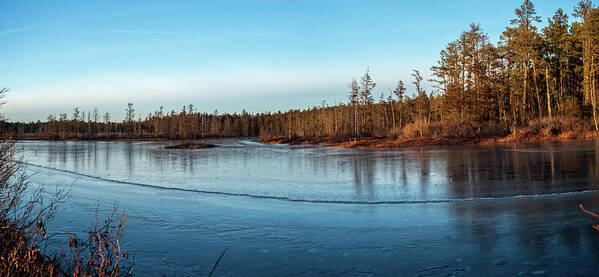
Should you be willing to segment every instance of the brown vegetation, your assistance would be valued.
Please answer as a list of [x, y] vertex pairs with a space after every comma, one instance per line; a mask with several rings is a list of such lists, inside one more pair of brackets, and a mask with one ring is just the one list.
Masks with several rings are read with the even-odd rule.
[[32, 245], [32, 239], [25, 229], [13, 223], [3, 220], [0, 224], [0, 258], [0, 276], [58, 276], [60, 272], [58, 262], [48, 258], [41, 253], [39, 247]]
[[307, 144], [319, 144], [347, 148], [382, 150], [411, 146], [438, 145], [473, 144], [533, 143], [560, 142], [575, 140], [595, 139], [599, 137], [591, 122], [572, 117], [558, 118], [554, 117], [533, 120], [526, 125], [518, 128], [500, 124], [493, 124], [477, 127], [468, 122], [453, 123], [449, 122], [419, 122], [409, 123], [401, 129], [397, 129], [392, 136], [384, 137], [358, 137], [350, 138], [328, 137], [283, 137], [263, 138], [259, 141], [266, 144], [279, 143], [294, 145]]
[[599, 138], [599, 133], [594, 130], [594, 126], [591, 121], [568, 117], [563, 118], [545, 118], [533, 120], [527, 125], [520, 128], [513, 128], [511, 134], [504, 137], [488, 139], [483, 142], [488, 143], [505, 143], [520, 142], [527, 143], [550, 142], [561, 142], [575, 140], [580, 140], [595, 139]]
[[[599, 214], [597, 214], [591, 211], [586, 210], [582, 204], [579, 204], [580, 209], [585, 213], [590, 215], [596, 218], [599, 218]], [[595, 230], [599, 231], [599, 224], [592, 225]]]
[[124, 225], [127, 219], [127, 215], [122, 211], [118, 221], [114, 222], [117, 209], [115, 208], [111, 216], [101, 225], [96, 218], [94, 227], [88, 231], [87, 241], [83, 241], [67, 232], [69, 236], [68, 250], [68, 254], [62, 249], [61, 256], [63, 263], [66, 263], [66, 268], [75, 276], [129, 276], [133, 274], [133, 264], [129, 259], [129, 253], [121, 248], [121, 241]]
[[[59, 271], [58, 263], [50, 259], [40, 250], [40, 246], [47, 236], [44, 223], [53, 217], [57, 203], [66, 197], [64, 191], [57, 191], [55, 196], [48, 202], [44, 202], [42, 195], [42, 188], [32, 188], [27, 181], [27, 177], [23, 172], [23, 164], [17, 160], [13, 142], [0, 142], [0, 246], [0, 276], [35, 276], [58, 275]], [[30, 194], [30, 198], [26, 200], [25, 196]]]
[[211, 148], [218, 147], [214, 144], [202, 143], [186, 142], [182, 142], [175, 145], [165, 146], [166, 149], [200, 149]]
[[42, 187], [34, 188], [27, 181], [27, 177], [23, 172], [23, 164], [16, 159], [16, 152], [11, 142], [0, 142], [0, 276], [120, 276], [132, 275], [132, 265], [128, 260], [127, 252], [121, 250], [120, 243], [124, 224], [126, 220], [126, 214], [122, 214], [117, 225], [113, 224], [113, 215], [101, 225], [97, 221], [94, 229], [88, 231], [88, 243], [80, 243], [80, 239], [70, 234], [69, 249], [68, 253], [63, 250], [51, 256], [46, 253], [46, 249], [41, 247], [49, 238], [44, 224], [54, 216], [57, 203], [65, 199], [68, 193], [63, 190], [58, 190], [48, 203], [42, 196]]

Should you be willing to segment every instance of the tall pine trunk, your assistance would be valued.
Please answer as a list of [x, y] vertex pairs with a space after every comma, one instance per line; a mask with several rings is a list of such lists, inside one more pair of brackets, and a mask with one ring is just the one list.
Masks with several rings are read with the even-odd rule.
[[542, 106], [540, 98], [540, 96], [538, 88], [537, 75], [535, 62], [533, 60], [532, 64], [533, 68], [533, 79], [535, 86], [535, 90], [537, 101], [538, 115], [540, 119], [542, 116]]
[[393, 126], [392, 129], [395, 129], [396, 127], [395, 114], [394, 109], [394, 105], [392, 101], [390, 104], [391, 107], [392, 121]]
[[[595, 79], [594, 66], [591, 62], [590, 68], [591, 66], [591, 96], [590, 94], [593, 112], [593, 118], [596, 132], [597, 131], [599, 131], [599, 130], [596, 113], [597, 111], [596, 95], [595, 90]], [[593, 59], [591, 59], [592, 63]]]
[[546, 67], [545, 77], [546, 81], [547, 104], [548, 114], [549, 118], [553, 117], [552, 116], [551, 102], [550, 91], [549, 70], [547, 65]]

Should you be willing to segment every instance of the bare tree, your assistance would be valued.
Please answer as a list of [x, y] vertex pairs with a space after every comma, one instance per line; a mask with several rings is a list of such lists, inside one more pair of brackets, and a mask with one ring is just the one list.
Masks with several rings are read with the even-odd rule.
[[132, 123], [134, 120], [135, 114], [135, 110], [132, 103], [128, 103], [127, 105], [126, 112], [126, 117], [125, 121], [128, 123]]
[[94, 107], [93, 114], [93, 122], [96, 123], [98, 122], [99, 118], [99, 112], [97, 107]]
[[78, 107], [75, 107], [73, 111], [73, 121], [77, 121], [80, 120], [80, 111]]
[[348, 85], [349, 91], [350, 89], [349, 95], [350, 103], [353, 107], [354, 113], [353, 111], [354, 117], [354, 135], [359, 135], [359, 122], [358, 117], [359, 119], [358, 108], [359, 102], [360, 88], [358, 83], [356, 79], [352, 79], [352, 80]]

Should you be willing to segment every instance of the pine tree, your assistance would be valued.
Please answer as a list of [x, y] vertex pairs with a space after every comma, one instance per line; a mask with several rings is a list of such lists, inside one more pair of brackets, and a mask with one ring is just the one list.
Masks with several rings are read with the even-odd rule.
[[526, 112], [531, 110], [529, 105], [528, 94], [529, 73], [531, 64], [534, 66], [536, 54], [535, 51], [535, 43], [537, 35], [536, 30], [535, 23], [540, 22], [540, 16], [537, 16], [534, 6], [530, 0], [525, 0], [519, 9], [515, 9], [516, 18], [509, 22], [515, 27], [508, 27], [502, 36], [507, 39], [507, 46], [512, 57], [515, 58], [515, 63], [519, 64], [522, 83], [522, 94], [520, 95], [523, 106], [521, 110], [523, 119], [527, 117]]

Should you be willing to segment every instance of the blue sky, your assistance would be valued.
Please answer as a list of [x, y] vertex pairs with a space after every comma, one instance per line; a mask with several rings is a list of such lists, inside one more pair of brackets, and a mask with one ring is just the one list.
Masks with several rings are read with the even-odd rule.
[[[201, 111], [235, 112], [244, 109], [250, 112], [275, 111], [319, 105], [323, 99], [328, 103], [347, 102], [346, 83], [369, 68], [377, 84], [376, 95], [387, 94], [397, 80], [411, 83], [410, 70], [419, 69], [428, 78], [430, 66], [436, 63], [440, 51], [472, 23], [480, 23], [494, 43], [523, 1], [517, 0], [493, 1], [288, 1], [282, 0], [224, 1], [22, 1], [0, 0], [0, 86], [10, 89], [3, 112], [11, 121], [43, 120], [50, 114], [65, 112], [71, 115], [74, 105], [86, 111], [97, 107], [101, 112], [109, 111], [115, 120], [122, 120], [126, 103], [131, 102], [142, 117], [162, 105], [169, 111], [192, 103]], [[545, 22], [560, 7], [570, 14], [576, 1], [538, 0], [533, 2]]]

